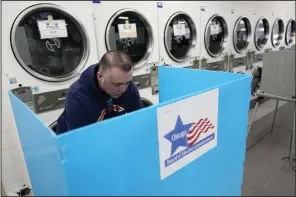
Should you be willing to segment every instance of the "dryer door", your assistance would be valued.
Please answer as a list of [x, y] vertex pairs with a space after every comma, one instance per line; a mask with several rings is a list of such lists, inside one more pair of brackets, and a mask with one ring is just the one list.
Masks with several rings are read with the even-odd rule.
[[147, 107], [151, 106], [154, 104], [149, 100], [147, 99], [142, 97], [141, 99], [143, 104], [144, 108]]
[[275, 47], [279, 46], [283, 38], [284, 30], [284, 23], [282, 19], [277, 19], [274, 23], [271, 36], [271, 41], [273, 46]]
[[267, 43], [269, 35], [270, 30], [269, 27], [269, 23], [267, 19], [263, 17], [259, 19], [256, 25], [254, 33], [254, 41], [255, 45], [258, 50], [262, 49]]
[[206, 26], [205, 35], [204, 36], [205, 42], [205, 47], [209, 55], [213, 57], [217, 57], [221, 55], [226, 47], [228, 35], [228, 29], [227, 24], [225, 20], [222, 16], [217, 15], [213, 15], [209, 20]]
[[262, 72], [262, 68], [258, 66], [258, 67], [255, 68], [252, 74], [253, 77], [251, 83], [251, 94], [255, 96], [257, 91], [260, 89], [261, 82]]
[[286, 31], [285, 40], [287, 45], [291, 45], [295, 42], [296, 26], [295, 20], [292, 19], [288, 22]]
[[114, 14], [110, 20], [106, 29], [105, 35], [105, 39], [106, 47], [108, 51], [114, 50], [118, 50], [126, 52], [128, 54], [135, 65], [135, 69], [136, 68], [143, 66], [147, 61], [153, 49], [153, 39], [152, 28], [148, 21], [142, 14], [135, 10], [131, 9], [123, 9]]
[[237, 21], [235, 25], [235, 27], [233, 31], [233, 43], [235, 50], [239, 53], [243, 52], [248, 46], [250, 42], [251, 32], [251, 24], [248, 18], [246, 17], [240, 17]]
[[37, 4], [26, 9], [17, 17], [12, 27], [11, 34], [11, 44], [13, 52], [17, 60], [24, 69], [33, 76], [42, 80], [55, 82], [67, 80], [77, 75], [85, 65], [89, 54], [89, 42], [86, 31], [76, 15], [75, 16], [65, 9], [59, 6], [51, 4]]
[[49, 128], [53, 130], [55, 132], [56, 132], [57, 120], [53, 122], [49, 125]]
[[165, 29], [164, 36], [164, 41], [166, 50], [168, 54], [174, 61], [179, 62], [183, 62], [190, 58], [194, 50], [196, 45], [196, 41], [197, 37], [196, 28], [194, 23], [190, 16], [183, 12], [177, 12], [171, 16], [167, 22]]

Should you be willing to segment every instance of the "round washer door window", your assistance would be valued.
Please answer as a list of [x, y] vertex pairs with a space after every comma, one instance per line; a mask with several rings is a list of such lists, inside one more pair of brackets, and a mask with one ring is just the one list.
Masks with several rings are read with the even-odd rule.
[[166, 25], [164, 35], [164, 42], [166, 50], [168, 54], [173, 60], [177, 62], [181, 62], [185, 61], [189, 58], [191, 57], [193, 51], [194, 51], [196, 44], [196, 28], [193, 21], [190, 17], [190, 16], [183, 12], [178, 12], [171, 16]]
[[153, 105], [153, 103], [149, 100], [145, 98], [141, 97], [141, 100], [143, 104], [144, 109], [145, 108]]
[[288, 23], [286, 31], [285, 40], [287, 45], [292, 45], [295, 40], [296, 29], [296, 25], [295, 20], [291, 19]]
[[267, 43], [269, 35], [269, 23], [267, 19], [263, 17], [259, 19], [256, 25], [254, 36], [254, 40], [256, 48], [259, 50], [263, 48]]
[[274, 24], [273, 26], [271, 38], [272, 45], [275, 47], [279, 46], [283, 38], [284, 30], [284, 24], [282, 19], [277, 19]]
[[151, 26], [148, 22], [146, 18], [141, 14], [135, 10], [131, 9], [125, 9], [120, 11], [113, 15], [109, 22], [107, 27], [105, 36], [106, 42], [106, 46], [108, 51], [115, 50], [123, 51], [127, 53], [130, 57], [134, 64], [135, 69], [145, 64], [153, 49], [153, 35]]
[[82, 23], [78, 19], [78, 17], [70, 13], [65, 9], [59, 6], [51, 4], [37, 4], [26, 9], [17, 17], [12, 27], [11, 36], [11, 44], [14, 55], [23, 68], [32, 75], [42, 80], [55, 82], [67, 80], [76, 76], [85, 65], [89, 54], [89, 41]]
[[211, 17], [206, 26], [205, 35], [205, 46], [208, 53], [210, 55], [213, 57], [217, 57], [221, 55], [225, 48], [227, 43], [228, 33], [228, 28], [226, 22], [224, 18], [218, 15], [215, 15]]
[[244, 51], [248, 46], [250, 41], [251, 29], [251, 25], [249, 19], [245, 17], [240, 17], [236, 22], [233, 34], [233, 42], [235, 50], [240, 53]]
[[259, 90], [261, 83], [262, 72], [262, 68], [260, 67], [256, 67], [253, 72], [252, 75], [253, 79], [252, 77], [251, 86], [251, 94], [255, 96], [257, 91]]

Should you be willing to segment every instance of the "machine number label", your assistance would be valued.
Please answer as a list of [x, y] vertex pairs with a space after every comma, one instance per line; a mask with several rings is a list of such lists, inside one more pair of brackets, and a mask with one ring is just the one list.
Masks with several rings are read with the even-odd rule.
[[157, 2], [157, 6], [158, 8], [162, 8], [163, 6], [162, 2]]

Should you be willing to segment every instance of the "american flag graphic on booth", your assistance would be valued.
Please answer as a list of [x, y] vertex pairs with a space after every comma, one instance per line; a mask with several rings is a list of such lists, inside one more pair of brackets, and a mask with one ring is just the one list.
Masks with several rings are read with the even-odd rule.
[[204, 131], [204, 133], [208, 132], [209, 129], [213, 129], [214, 127], [214, 125], [207, 119], [209, 118], [204, 118], [206, 119], [201, 119], [196, 123], [197, 122], [192, 123], [192, 125], [188, 131], [187, 136], [187, 142], [188, 146], [191, 146], [196, 143], [200, 136]]

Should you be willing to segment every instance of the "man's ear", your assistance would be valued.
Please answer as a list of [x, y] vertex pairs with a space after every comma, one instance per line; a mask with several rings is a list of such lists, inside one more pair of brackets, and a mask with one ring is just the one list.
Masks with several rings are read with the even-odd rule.
[[102, 75], [103, 76], [101, 72], [97, 72], [97, 77], [98, 79], [102, 79]]

